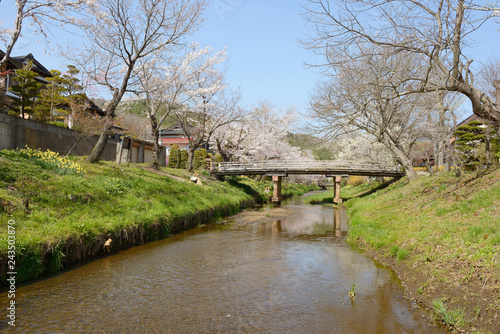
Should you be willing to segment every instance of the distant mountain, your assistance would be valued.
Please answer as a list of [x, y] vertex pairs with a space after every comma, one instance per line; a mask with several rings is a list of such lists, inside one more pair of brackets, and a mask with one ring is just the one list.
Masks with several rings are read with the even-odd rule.
[[316, 160], [329, 160], [333, 159], [334, 155], [334, 151], [329, 144], [318, 138], [314, 136], [306, 134], [300, 134], [288, 133], [288, 141], [291, 146], [299, 147], [302, 151], [306, 150], [310, 150]]

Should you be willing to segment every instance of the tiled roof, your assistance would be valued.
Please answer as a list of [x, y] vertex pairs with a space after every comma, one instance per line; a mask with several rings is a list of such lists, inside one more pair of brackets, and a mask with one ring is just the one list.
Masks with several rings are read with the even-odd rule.
[[190, 143], [188, 138], [160, 138], [160, 141], [164, 144], [188, 144]]

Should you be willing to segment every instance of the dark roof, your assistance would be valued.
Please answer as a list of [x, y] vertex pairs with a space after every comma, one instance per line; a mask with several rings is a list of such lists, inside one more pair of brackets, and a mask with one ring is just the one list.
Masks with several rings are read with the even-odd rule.
[[[23, 56], [17, 56], [13, 57], [13, 56], [9, 57], [8, 64], [11, 69], [17, 69], [21, 68], [26, 65], [29, 61], [33, 61], [33, 66], [31, 70], [37, 73], [42, 77], [53, 77], [49, 70], [46, 69], [41, 63], [37, 61], [31, 53], [27, 54], [29, 55]], [[4, 51], [0, 50], [0, 58], [4, 57], [5, 53]]]
[[97, 114], [102, 117], [106, 116], [106, 112], [104, 111], [91, 100], [87, 97], [85, 97], [84, 102], [86, 109]]
[[[186, 133], [182, 127], [178, 122], [177, 124], [166, 129], [160, 129], [160, 135], [165, 136], [176, 136], [180, 137], [182, 136], [186, 136]], [[190, 125], [188, 125], [188, 129], [189, 133], [194, 133], [194, 127]]]
[[457, 127], [468, 124], [469, 123], [473, 121], [479, 121], [484, 122], [484, 120], [475, 114], [473, 114], [469, 116], [468, 117], [457, 124]]

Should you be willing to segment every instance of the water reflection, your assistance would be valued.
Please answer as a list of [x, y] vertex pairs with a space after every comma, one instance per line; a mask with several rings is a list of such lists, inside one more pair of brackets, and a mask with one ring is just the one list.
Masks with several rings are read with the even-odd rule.
[[[296, 214], [274, 221], [247, 225], [243, 228], [221, 228], [216, 224], [210, 231], [205, 227], [185, 232], [171, 238], [116, 253], [83, 266], [20, 288], [17, 292], [18, 312], [18, 325], [12, 332], [90, 332], [113, 333], [285, 333], [433, 333], [443, 331], [430, 327], [424, 317], [425, 313], [406, 300], [397, 280], [391, 272], [375, 265], [372, 261], [352, 250], [344, 241], [347, 228], [345, 211], [304, 205], [299, 202], [292, 202], [283, 206]], [[353, 283], [357, 284], [355, 301], [351, 302], [347, 295]], [[0, 319], [0, 329], [8, 328], [4, 319]], [[4, 292], [0, 297], [0, 301], [5, 306], [6, 296]]]
[[[346, 208], [341, 207], [330, 208], [326, 211], [321, 208], [312, 208], [294, 205], [286, 208], [294, 212], [292, 216], [283, 218], [271, 223], [273, 233], [278, 232], [294, 235], [325, 237], [329, 236], [340, 237], [347, 235], [348, 229]], [[261, 223], [261, 228], [264, 232], [268, 226]]]

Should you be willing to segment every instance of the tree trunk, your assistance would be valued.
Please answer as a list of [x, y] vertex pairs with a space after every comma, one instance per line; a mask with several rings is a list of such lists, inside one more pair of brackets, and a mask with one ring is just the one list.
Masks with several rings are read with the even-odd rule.
[[491, 122], [497, 134], [500, 134], [500, 104], [493, 101], [486, 95], [474, 87], [465, 82], [460, 82], [457, 86], [449, 90], [457, 91], [463, 94], [468, 97], [471, 102], [474, 114], [482, 118], [483, 119]]
[[24, 9], [27, 1], [16, 2], [17, 6], [17, 13], [15, 23], [15, 27], [14, 32], [12, 35], [10, 43], [7, 46], [4, 56], [0, 61], [0, 69], [4, 69], [6, 66], [12, 50], [20, 35], [22, 27], [22, 22], [24, 15]]
[[89, 155], [86, 160], [89, 162], [94, 163], [98, 161], [100, 156], [104, 150], [107, 144], [109, 132], [110, 132], [110, 125], [106, 123], [104, 131], [102, 131], [96, 144]]
[[403, 150], [398, 147], [395, 143], [390, 140], [386, 134], [384, 134], [381, 139], [380, 142], [386, 146], [395, 156], [396, 160], [404, 167], [406, 175], [409, 181], [411, 182], [417, 179], [417, 175], [413, 167], [411, 159], [405, 154]]
[[154, 142], [153, 144], [152, 159], [151, 167], [152, 167], [157, 170], [159, 170], [159, 143], [159, 128], [158, 124], [154, 115], [150, 115], [151, 126], [152, 130], [152, 134]]
[[87, 161], [93, 163], [97, 162], [100, 156], [106, 147], [108, 136], [112, 122], [112, 118], [115, 116], [115, 111], [123, 96], [127, 90], [128, 81], [129, 79], [135, 64], [135, 60], [132, 60], [130, 64], [128, 64], [127, 70], [123, 79], [122, 84], [120, 89], [114, 88], [113, 91], [113, 97], [106, 109], [106, 123], [105, 127], [100, 135], [99, 139], [93, 149], [91, 153], [87, 158]]
[[155, 168], [154, 169], [158, 170], [160, 169], [159, 158], [159, 148], [158, 139], [155, 135], [153, 146], [152, 156], [152, 160], [151, 167]]
[[196, 150], [192, 144], [192, 142], [188, 152], [189, 154], [188, 153], [187, 170], [190, 172], [192, 172], [193, 168], [193, 164], [194, 152]]
[[216, 139], [216, 143], [217, 149], [222, 158], [223, 161], [225, 162], [229, 162], [231, 158], [232, 157], [228, 154], [227, 154], [225, 150], [224, 151], [222, 147], [222, 143], [220, 140]]

